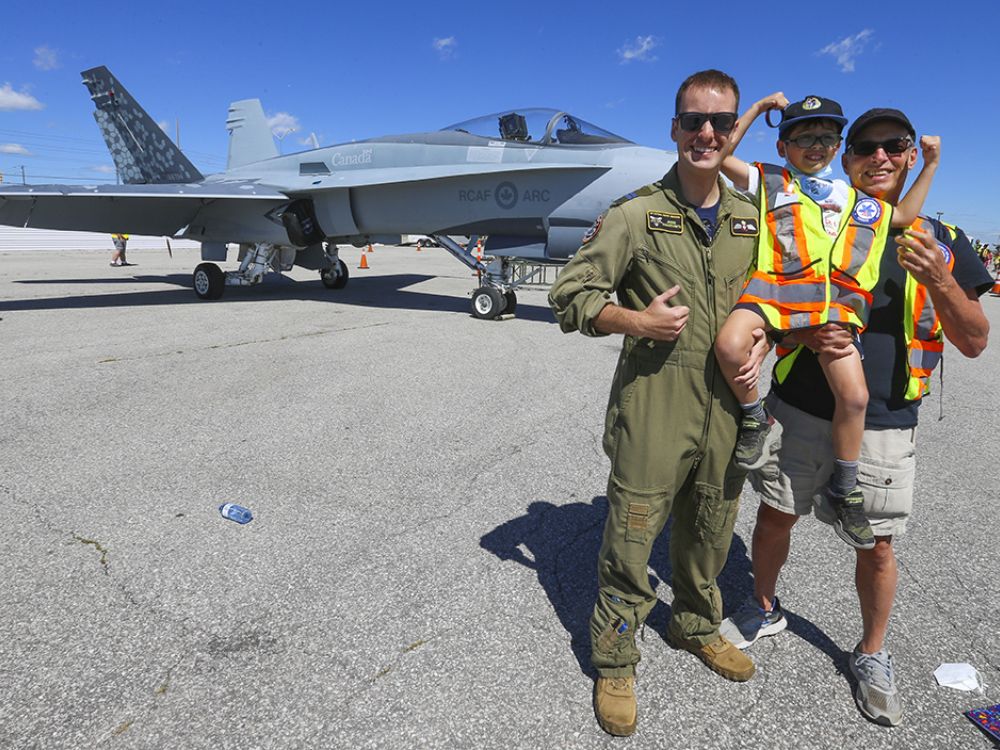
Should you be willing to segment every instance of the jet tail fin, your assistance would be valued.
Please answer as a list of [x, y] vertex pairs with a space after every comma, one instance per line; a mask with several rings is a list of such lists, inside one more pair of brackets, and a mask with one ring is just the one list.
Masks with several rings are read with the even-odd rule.
[[203, 177], [200, 173], [163, 131], [150, 117], [105, 66], [90, 69], [82, 72], [83, 82], [89, 91], [96, 107], [94, 115], [110, 151], [122, 182], [126, 184], [153, 184], [202, 181]]
[[259, 99], [250, 99], [233, 102], [229, 107], [226, 126], [230, 134], [227, 170], [250, 163], [275, 157], [279, 155], [271, 130], [268, 125]]

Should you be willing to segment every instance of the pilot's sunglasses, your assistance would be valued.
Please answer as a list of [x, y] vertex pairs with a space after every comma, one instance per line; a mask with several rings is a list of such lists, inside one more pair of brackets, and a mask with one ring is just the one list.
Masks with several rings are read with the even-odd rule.
[[841, 138], [840, 134], [827, 133], [822, 134], [805, 134], [792, 138], [783, 139], [787, 142], [799, 148], [806, 149], [811, 148], [818, 144], [825, 148], [829, 148], [835, 146], [840, 142]]
[[873, 154], [881, 147], [887, 155], [900, 155], [913, 146], [913, 141], [907, 137], [898, 137], [882, 141], [860, 141], [848, 146], [847, 149], [858, 156], [869, 156]]
[[676, 118], [681, 129], [688, 132], [695, 132], [700, 131], [706, 121], [710, 122], [714, 131], [723, 134], [729, 133], [735, 126], [738, 116], [735, 112], [704, 113], [698, 112], [684, 112], [676, 114]]

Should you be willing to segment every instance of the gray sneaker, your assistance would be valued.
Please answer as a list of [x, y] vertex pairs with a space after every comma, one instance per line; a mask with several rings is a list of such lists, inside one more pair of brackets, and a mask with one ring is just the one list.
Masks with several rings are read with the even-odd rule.
[[787, 628], [787, 620], [784, 616], [777, 597], [774, 598], [771, 611], [763, 609], [751, 595], [738, 610], [720, 623], [720, 634], [740, 649], [746, 649], [762, 637], [774, 635]]
[[859, 682], [854, 697], [862, 714], [873, 722], [887, 726], [898, 726], [902, 719], [902, 707], [893, 672], [892, 658], [885, 649], [881, 650], [874, 654], [863, 654], [856, 648], [849, 659], [851, 672]]

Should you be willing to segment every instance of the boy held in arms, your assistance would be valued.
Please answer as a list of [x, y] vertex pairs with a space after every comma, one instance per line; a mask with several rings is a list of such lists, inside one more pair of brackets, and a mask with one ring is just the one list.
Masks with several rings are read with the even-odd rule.
[[[867, 324], [871, 295], [890, 228], [909, 227], [918, 217], [939, 161], [940, 139], [929, 135], [920, 139], [925, 164], [917, 180], [897, 207], [860, 193], [843, 180], [832, 179], [830, 164], [838, 150], [846, 120], [838, 103], [814, 95], [791, 105], [780, 91], [757, 102], [742, 116], [730, 138], [733, 149], [760, 113], [781, 109], [777, 153], [787, 161], [783, 167], [761, 163], [749, 164], [729, 154], [721, 169], [736, 187], [756, 195], [760, 209], [758, 247], [756, 269], [715, 341], [719, 364], [744, 412], [734, 458], [737, 465], [748, 470], [759, 468], [766, 459], [765, 445], [773, 420], [767, 413], [755, 384], [740, 375], [754, 341], [752, 331], [764, 327], [776, 341], [801, 330], [833, 323], [853, 329], [856, 344], [841, 355], [821, 355], [818, 359], [836, 401], [831, 434], [835, 457], [834, 470], [824, 493], [836, 514], [835, 531], [849, 545], [866, 550], [874, 547], [874, 535], [862, 511], [864, 498], [856, 482], [868, 397], [857, 333]], [[906, 138], [884, 143], [859, 145], [899, 154], [913, 144]], [[781, 351], [775, 372], [780, 378]], [[794, 357], [795, 345], [783, 355]]]

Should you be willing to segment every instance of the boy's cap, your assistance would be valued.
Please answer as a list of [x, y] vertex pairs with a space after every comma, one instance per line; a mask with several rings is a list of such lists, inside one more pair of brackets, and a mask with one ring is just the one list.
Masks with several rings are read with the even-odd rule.
[[886, 120], [895, 122], [904, 126], [912, 138], [916, 138], [915, 130], [911, 123], [903, 112], [897, 109], [887, 108], [873, 108], [860, 115], [849, 128], [846, 138], [846, 145], [850, 146], [860, 131], [865, 127], [873, 122]]
[[801, 101], [790, 104], [782, 111], [782, 116], [778, 126], [780, 138], [790, 127], [804, 121], [821, 118], [836, 121], [841, 129], [847, 122], [847, 118], [843, 114], [842, 108], [837, 102], [814, 95], [810, 95]]

